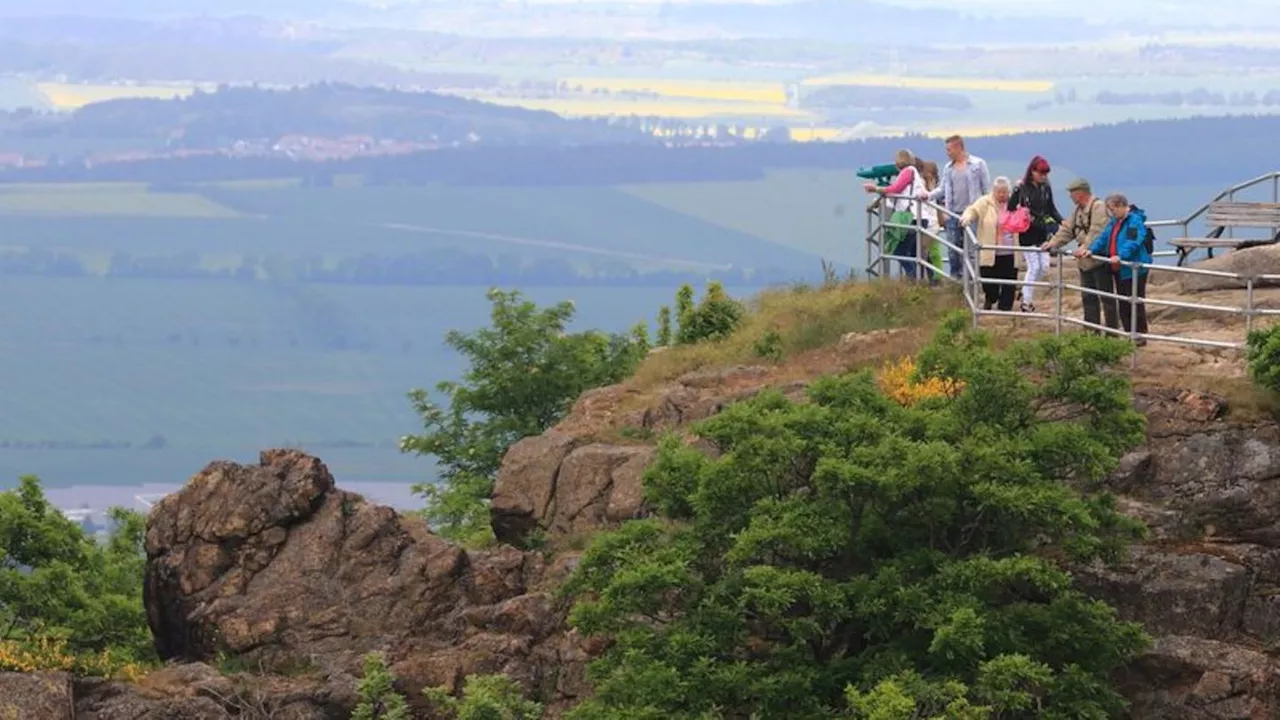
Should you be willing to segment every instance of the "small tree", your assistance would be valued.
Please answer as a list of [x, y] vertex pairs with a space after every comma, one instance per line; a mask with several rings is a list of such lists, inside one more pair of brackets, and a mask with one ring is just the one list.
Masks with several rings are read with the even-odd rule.
[[505, 675], [474, 675], [466, 677], [461, 698], [455, 698], [444, 688], [426, 690], [429, 701], [447, 711], [457, 720], [540, 720], [545, 710], [540, 703], [525, 699], [519, 685]]
[[696, 433], [722, 451], [712, 458], [675, 436], [665, 438], [645, 478], [645, 496], [659, 517], [630, 522], [595, 539], [564, 591], [576, 599], [571, 622], [586, 635], [611, 637], [613, 645], [590, 667], [596, 694], [570, 714], [582, 720], [637, 718], [784, 717], [802, 720], [825, 718], [1106, 718], [1124, 708], [1108, 677], [1148, 641], [1138, 624], [1120, 621], [1111, 608], [1076, 591], [1058, 560], [1112, 559], [1142, 528], [1119, 513], [1111, 496], [1084, 497], [1065, 482], [1087, 486], [1114, 468], [1123, 449], [1142, 441], [1144, 419], [1131, 407], [1127, 378], [1108, 370], [1130, 350], [1118, 341], [1091, 337], [1051, 338], [1003, 353], [992, 352], [984, 335], [967, 333], [963, 316], [952, 316], [915, 364], [912, 386], [936, 385], [947, 390], [887, 397], [870, 371], [822, 380], [811, 386], [809, 403], [795, 404], [778, 392], [765, 392], [695, 426]]
[[671, 310], [669, 306], [664, 305], [659, 310], [658, 316], [657, 345], [661, 347], [667, 347], [671, 345], [673, 338]]
[[731, 335], [740, 325], [746, 314], [745, 307], [739, 302], [729, 297], [721, 283], [715, 281], [708, 283], [704, 296], [695, 307], [693, 300], [693, 289], [687, 284], [683, 285], [678, 292], [676, 300], [678, 327], [676, 340], [678, 344], [691, 344], [706, 340], [720, 339]]
[[370, 653], [365, 656], [362, 677], [357, 686], [359, 701], [351, 716], [351, 720], [410, 720], [411, 716], [406, 698], [394, 689], [394, 678], [388, 668], [384, 657], [378, 653]]
[[104, 545], [99, 544], [46, 500], [37, 477], [23, 476], [16, 489], [0, 492], [0, 640], [23, 644], [53, 641], [75, 655], [109, 652], [123, 663], [154, 661], [152, 640], [142, 602], [145, 522], [140, 514], [121, 508], [113, 508], [107, 513], [113, 528]]
[[649, 348], [638, 328], [628, 337], [592, 331], [569, 334], [566, 329], [575, 312], [572, 303], [564, 302], [549, 308], [539, 308], [518, 293], [490, 290], [491, 326], [471, 333], [451, 331], [445, 341], [468, 360], [469, 367], [460, 382], [440, 382], [435, 389], [449, 400], [447, 407], [436, 404], [423, 389], [410, 392], [409, 397], [425, 428], [421, 435], [403, 437], [400, 450], [436, 457], [440, 482], [415, 484], [414, 491], [427, 498], [426, 517], [443, 536], [470, 544], [481, 544], [492, 539], [487, 505], [501, 460], [507, 449], [519, 439], [541, 433], [560, 420], [583, 391], [614, 383], [630, 375]]

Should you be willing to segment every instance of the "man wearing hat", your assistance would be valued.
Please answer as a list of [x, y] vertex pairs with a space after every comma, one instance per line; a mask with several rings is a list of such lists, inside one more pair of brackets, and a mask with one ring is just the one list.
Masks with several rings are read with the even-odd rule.
[[[1040, 248], [1053, 253], [1072, 241], [1077, 242], [1079, 247], [1087, 249], [1103, 230], [1109, 219], [1104, 202], [1093, 195], [1088, 181], [1080, 177], [1067, 185], [1067, 190], [1075, 206], [1070, 218], [1059, 226], [1058, 231]], [[1115, 298], [1104, 297], [1084, 292], [1082, 297], [1085, 322], [1098, 326], [1105, 317], [1105, 327], [1118, 328], [1118, 307]], [[1081, 287], [1111, 293], [1115, 292], [1114, 278], [1105, 264], [1091, 257], [1078, 259]], [[1096, 329], [1090, 328], [1091, 332], [1098, 333]]]

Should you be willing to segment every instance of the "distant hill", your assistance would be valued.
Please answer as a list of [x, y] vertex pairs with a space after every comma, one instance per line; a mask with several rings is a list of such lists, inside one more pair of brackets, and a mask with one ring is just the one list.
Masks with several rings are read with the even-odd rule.
[[929, 36], [940, 42], [954, 42], [975, 45], [994, 42], [1057, 43], [1098, 38], [1103, 30], [1079, 20], [1054, 19], [1047, 37], [1037, 22], [1021, 18], [979, 16], [950, 9], [906, 8], [869, 0], [803, 0], [799, 2], [772, 4], [745, 2], [707, 3], [672, 3], [663, 13], [668, 22], [713, 27], [725, 33], [758, 37], [812, 38], [833, 41], [908, 46], [918, 44], [922, 37]]
[[217, 16], [224, 17], [243, 14], [251, 14], [275, 17], [310, 18], [332, 13], [367, 9], [346, 0], [271, 0], [267, 2], [252, 0], [42, 0], [38, 2], [0, 3], [0, 18], [19, 18], [58, 15], [75, 15], [108, 18], [150, 19], [190, 16]]
[[130, 139], [139, 150], [159, 147], [194, 149], [223, 149], [241, 141], [265, 140], [273, 142], [286, 135], [332, 138], [352, 135], [367, 136], [376, 141], [391, 140], [447, 146], [457, 144], [512, 145], [531, 143], [539, 145], [576, 145], [603, 142], [655, 142], [641, 133], [595, 121], [565, 119], [553, 113], [498, 105], [428, 92], [408, 92], [335, 84], [322, 84], [275, 91], [250, 87], [223, 87], [212, 93], [198, 92], [184, 99], [119, 99], [89, 104], [68, 116], [42, 115], [11, 119], [0, 128], [0, 149], [20, 149], [24, 141], [37, 140]]

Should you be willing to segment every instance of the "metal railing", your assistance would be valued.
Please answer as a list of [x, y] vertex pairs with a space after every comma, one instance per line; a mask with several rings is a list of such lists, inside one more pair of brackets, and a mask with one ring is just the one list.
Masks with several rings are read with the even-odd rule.
[[[960, 224], [962, 245], [956, 245], [944, 227], [935, 224], [939, 215], [958, 224], [962, 217], [930, 201], [912, 197], [887, 195], [876, 199], [867, 206], [867, 274], [872, 277], [889, 277], [894, 261], [911, 280], [937, 282], [942, 280], [960, 284], [976, 328], [983, 316], [1030, 319], [1052, 323], [1056, 335], [1069, 325], [1101, 333], [1123, 337], [1139, 345], [1152, 341], [1207, 348], [1241, 349], [1258, 316], [1280, 316], [1280, 309], [1257, 307], [1255, 289], [1261, 284], [1280, 285], [1280, 275], [1239, 273], [1163, 264], [1121, 261], [1121, 266], [1129, 268], [1132, 279], [1127, 283], [1105, 266], [1082, 271], [1081, 284], [1067, 283], [1063, 258], [1056, 261], [1054, 277], [1033, 281], [983, 276], [978, 267], [981, 250], [1009, 251], [1016, 254], [1046, 252], [1034, 247], [981, 245], [972, 228]], [[1167, 307], [1243, 318], [1245, 330], [1230, 340], [1155, 333], [1139, 328], [1149, 306]], [[1245, 291], [1241, 306], [1219, 305], [1145, 296], [1143, 290], [1148, 283], [1138, 281], [1144, 272], [1148, 279], [1159, 272], [1230, 280]], [[985, 287], [1013, 286], [1016, 300], [1017, 290], [1026, 286], [1053, 291], [1052, 312], [1000, 310], [979, 299]], [[1268, 180], [1274, 182], [1275, 192], [1280, 198], [1280, 171], [1228, 188], [1216, 198], [1182, 219], [1147, 222], [1152, 227], [1181, 226], [1184, 231], [1213, 204]], [[1066, 314], [1063, 303], [1067, 292], [1079, 293], [1086, 303], [1092, 297], [1097, 303], [1100, 323]], [[885, 231], [891, 227], [915, 234], [916, 240], [910, 256], [885, 251]], [[937, 243], [947, 250], [951, 260], [962, 259], [958, 277], [929, 261], [927, 243]], [[929, 220], [925, 226], [895, 222], [890, 218], [894, 209], [909, 209], [914, 217]], [[1083, 285], [1085, 273], [1098, 273], [1092, 279], [1104, 288]], [[1116, 327], [1106, 323], [1113, 317]], [[1114, 312], [1106, 312], [1113, 302]], [[1130, 356], [1136, 364], [1137, 354]], [[1164, 257], [1177, 251], [1166, 251]]]
[[[1197, 220], [1205, 216], [1212, 205], [1223, 201], [1235, 202], [1236, 194], [1270, 182], [1272, 190], [1271, 194], [1273, 203], [1280, 203], [1280, 171], [1273, 171], [1230, 187], [1222, 191], [1216, 196], [1194, 210], [1183, 218], [1152, 221], [1147, 222], [1148, 227], [1155, 229], [1173, 227], [1180, 228], [1182, 233], [1179, 237], [1194, 237], [1191, 233], [1191, 225]], [[1154, 251], [1153, 257], [1173, 257], [1179, 253], [1176, 249]], [[1234, 238], [1234, 227], [1227, 226], [1218, 231], [1225, 232], [1228, 238]], [[1206, 250], [1209, 257], [1213, 257], [1213, 247], [1201, 248]], [[1280, 228], [1271, 228], [1272, 238], [1280, 232]], [[1206, 228], [1206, 237], [1215, 230], [1211, 228]], [[1194, 249], [1187, 253], [1188, 259], [1195, 251]]]

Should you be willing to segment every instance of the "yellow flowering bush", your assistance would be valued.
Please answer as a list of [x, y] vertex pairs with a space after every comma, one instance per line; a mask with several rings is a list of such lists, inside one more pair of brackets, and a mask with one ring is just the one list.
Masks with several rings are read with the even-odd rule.
[[67, 650], [67, 641], [61, 637], [39, 636], [25, 641], [6, 640], [0, 641], [0, 671], [28, 673], [42, 671], [63, 671], [82, 676], [101, 677], [135, 682], [145, 676], [147, 670], [145, 666], [107, 648], [100, 651], [75, 654]]
[[911, 357], [904, 357], [895, 362], [887, 363], [881, 370], [877, 378], [879, 387], [886, 395], [903, 406], [911, 406], [925, 399], [941, 397], [953, 398], [964, 390], [964, 381], [938, 377], [918, 377], [915, 359]]

